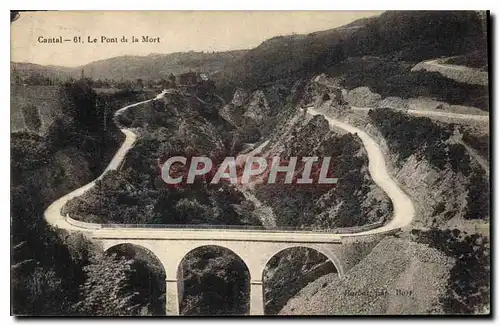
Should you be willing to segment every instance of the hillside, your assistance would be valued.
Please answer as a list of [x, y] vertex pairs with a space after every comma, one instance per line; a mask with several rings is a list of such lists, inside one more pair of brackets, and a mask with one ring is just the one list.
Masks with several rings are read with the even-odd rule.
[[[471, 144], [484, 156], [488, 155], [488, 134], [478, 137], [476, 132], [465, 120], [458, 124], [407, 115], [403, 111], [405, 101], [400, 98], [384, 99], [378, 94], [371, 93], [367, 87], [357, 88], [350, 92], [341, 86], [337, 79], [322, 75], [311, 78], [308, 82], [297, 81], [291, 88], [286, 88], [280, 81], [251, 93], [238, 88], [230, 103], [222, 110], [225, 116], [243, 129], [249, 123], [244, 119], [237, 119], [238, 115], [248, 116], [247, 112], [261, 112], [260, 130], [263, 137], [271, 137], [269, 151], [278, 153], [293, 149], [310, 150], [320, 147], [327, 128], [319, 119], [308, 121], [298, 117], [294, 108], [298, 105], [304, 107], [312, 106], [316, 109], [355, 125], [371, 134], [384, 149], [387, 161], [394, 176], [419, 207], [417, 218], [412, 227], [437, 228], [445, 231], [455, 225], [460, 228], [474, 220], [476, 224], [488, 219], [489, 191], [488, 176], [467, 152], [460, 139]], [[397, 296], [383, 295], [373, 307], [367, 305], [367, 296], [363, 297], [358, 306], [348, 307], [351, 298], [344, 296], [344, 301], [335, 299], [333, 307], [328, 305], [332, 297], [342, 295], [334, 289], [340, 284], [335, 273], [313, 281], [305, 281], [307, 273], [296, 272], [282, 283], [290, 285], [286, 294], [280, 293], [280, 300], [276, 300], [277, 288], [270, 290], [274, 311], [284, 304], [283, 300], [295, 296], [281, 313], [290, 314], [351, 314], [390, 313], [402, 308], [404, 313], [427, 313], [441, 295], [444, 301], [432, 313], [455, 312], [462, 310], [445, 302], [451, 296], [432, 290], [427, 297], [427, 290], [423, 284], [418, 296], [400, 305], [401, 298]], [[381, 281], [386, 282], [393, 277], [404, 277], [414, 267], [429, 275], [428, 279], [435, 279], [443, 292], [455, 287], [446, 280], [452, 264], [442, 265], [440, 257], [430, 265], [425, 261], [410, 261], [411, 255], [406, 252], [380, 264], [386, 269], [398, 272], [401, 276], [380, 277]], [[314, 223], [333, 222], [341, 211], [337, 209], [325, 219], [315, 210], [319, 205], [313, 205], [305, 192], [287, 193], [278, 188], [261, 196], [262, 200], [276, 209], [276, 216], [293, 215], [295, 202], [299, 202], [308, 211], [313, 212]], [[442, 245], [440, 250], [444, 251], [451, 242], [431, 237], [426, 243], [432, 247]], [[401, 245], [421, 247], [422, 256], [437, 255], [444, 258], [441, 254], [405, 240]], [[382, 107], [365, 112], [352, 109], [350, 102], [363, 106]], [[346, 157], [336, 154], [348, 167], [353, 167], [352, 154]], [[341, 288], [357, 295], [350, 278]], [[473, 266], [469, 260], [459, 260], [455, 269]], [[360, 265], [369, 270], [379, 267], [369, 259]], [[480, 257], [478, 269], [488, 268], [487, 258]], [[367, 207], [375, 208], [384, 202], [380, 197]], [[468, 241], [476, 241], [478, 229], [468, 229], [473, 235]], [[335, 146], [335, 141], [329, 141], [334, 148], [346, 150], [352, 145]], [[270, 104], [279, 105], [280, 99], [287, 98], [280, 103], [290, 103], [277, 110]], [[373, 253], [374, 257], [385, 251], [393, 253], [392, 246]], [[399, 271], [401, 259], [405, 259], [406, 269]], [[310, 304], [306, 302], [316, 290], [318, 294]], [[285, 270], [290, 263], [284, 261], [278, 270]], [[291, 261], [302, 260], [302, 256], [291, 256]], [[388, 103], [396, 103], [393, 109], [384, 108]], [[294, 295], [306, 283], [312, 283], [302, 291]], [[294, 130], [294, 124], [305, 125], [302, 129]], [[377, 293], [376, 279], [370, 287]], [[455, 258], [459, 253], [445, 252]], [[307, 124], [315, 126], [307, 133]], [[464, 294], [465, 300], [473, 300], [468, 294]], [[259, 108], [259, 103], [263, 103], [267, 109]], [[256, 186], [257, 196], [262, 186]], [[344, 188], [342, 195], [349, 194]], [[370, 216], [366, 211], [361, 216]], [[360, 198], [371, 198], [365, 194]], [[324, 310], [317, 310], [322, 305]]]
[[32, 75], [36, 74], [45, 76], [49, 78], [65, 80], [71, 76], [74, 77], [78, 76], [77, 68], [63, 67], [64, 66], [46, 65], [48, 66], [38, 64], [28, 63], [10, 62], [11, 79], [16, 78], [16, 74], [23, 78], [27, 78]]
[[61, 105], [59, 97], [59, 87], [55, 86], [33, 86], [11, 85], [11, 132], [16, 132], [24, 130], [28, 130], [35, 133], [46, 131], [55, 118], [61, 114]]
[[22, 76], [27, 76], [33, 73], [38, 73], [52, 78], [65, 79], [70, 77], [75, 78], [79, 78], [83, 69], [85, 76], [95, 79], [129, 80], [144, 79], [143, 80], [165, 78], [172, 73], [175, 75], [191, 71], [195, 71], [210, 74], [215, 72], [223, 68], [246, 53], [246, 50], [234, 50], [236, 51], [218, 52], [188, 52], [165, 54], [152, 54], [145, 56], [121, 56], [97, 61], [84, 65], [76, 67], [46, 66], [29, 63], [21, 63], [11, 62], [11, 71], [15, 71]]
[[318, 315], [324, 314], [329, 315], [412, 314], [439, 313], [438, 304], [439, 295], [444, 295], [449, 272], [453, 264], [453, 260], [438, 252], [423, 245], [395, 238], [388, 237], [380, 242], [367, 257], [354, 267], [344, 279], [340, 279], [334, 274], [328, 274], [309, 284], [300, 291], [298, 297], [289, 301], [287, 305], [281, 310], [280, 314], [289, 315], [311, 314]]
[[370, 253], [348, 272], [345, 279], [339, 279], [336, 274], [328, 274], [317, 279], [303, 288], [295, 298], [291, 299], [281, 311], [281, 315], [299, 315], [304, 314], [323, 315], [378, 315], [382, 314], [398, 315], [419, 314], [488, 313], [489, 297], [489, 268], [486, 262], [489, 258], [489, 245], [485, 242], [486, 238], [476, 235], [467, 235], [455, 229], [444, 231], [431, 230], [424, 232], [415, 230], [411, 236], [388, 236], [378, 243]]
[[78, 69], [84, 69], [86, 75], [93, 78], [124, 79], [153, 79], [164, 78], [172, 73], [176, 75], [192, 70], [193, 71], [210, 74], [223, 68], [234, 60], [238, 58], [246, 52], [244, 49], [235, 51], [207, 53], [199, 52], [174, 53], [170, 54], [153, 54], [146, 56], [124, 56], [93, 62], [83, 66], [78, 67]]
[[307, 77], [333, 67], [343, 62], [347, 57], [368, 56], [381, 56], [391, 60], [416, 62], [445, 55], [449, 56], [463, 54], [474, 51], [486, 52], [485, 28], [479, 15], [473, 12], [449, 12], [433, 11], [403, 12], [391, 11], [372, 18], [352, 23], [347, 26], [306, 35], [278, 36], [264, 42], [259, 46], [249, 51], [234, 63], [217, 74], [217, 85], [227, 94], [228, 88], [243, 87], [253, 89], [260, 85], [292, 76], [298, 77], [303, 76]]
[[131, 150], [121, 170], [108, 173], [94, 188], [81, 197], [76, 198], [68, 203], [68, 210], [74, 218], [90, 222], [106, 223], [151, 224], [200, 224], [223, 225], [260, 225], [253, 217], [253, 208], [235, 186], [228, 183], [214, 184], [199, 180], [185, 188], [168, 186], [162, 179], [158, 166], [158, 161], [162, 162], [174, 155], [184, 155], [188, 157], [202, 155], [212, 158], [217, 165], [227, 153], [226, 144], [231, 143], [231, 126], [218, 116], [216, 108], [221, 101], [210, 92], [199, 97], [191, 95], [169, 94], [164, 98], [132, 108], [116, 119], [123, 126], [136, 129], [139, 136], [135, 146]]
[[[10, 170], [11, 180], [11, 213], [10, 217], [12, 252], [11, 268], [12, 288], [12, 313], [24, 315], [61, 315], [73, 313], [72, 305], [79, 300], [79, 287], [85, 279], [83, 266], [90, 264], [89, 259], [91, 249], [81, 236], [58, 232], [46, 224], [42, 213], [52, 201], [94, 178], [101, 173], [105, 163], [109, 160], [122, 140], [121, 134], [116, 127], [110, 126], [105, 130], [92, 126], [102, 126], [102, 114], [86, 116], [77, 113], [83, 108], [88, 112], [99, 112], [100, 108], [96, 106], [89, 106], [88, 102], [95, 103], [94, 99], [97, 95], [88, 86], [81, 83], [71, 83], [54, 92], [55, 101], [65, 103], [61, 113], [43, 137], [37, 135], [20, 132], [11, 134]], [[124, 104], [122, 99], [113, 96], [109, 98], [109, 105], [113, 110]], [[127, 101], [138, 101], [140, 96], [134, 96]]]

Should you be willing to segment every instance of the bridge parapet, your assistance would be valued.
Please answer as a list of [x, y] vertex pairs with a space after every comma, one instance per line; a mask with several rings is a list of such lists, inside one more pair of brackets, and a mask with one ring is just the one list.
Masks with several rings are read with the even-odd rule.
[[178, 229], [201, 230], [219, 232], [225, 230], [248, 232], [255, 231], [275, 233], [287, 233], [304, 232], [333, 234], [346, 236], [375, 229], [384, 225], [386, 220], [382, 217], [379, 221], [365, 225], [349, 227], [344, 227], [329, 229], [314, 227], [288, 227], [278, 226], [272, 227], [241, 225], [211, 225], [203, 224], [199, 225], [187, 224], [110, 224], [106, 223], [102, 224], [85, 222], [73, 219], [67, 213], [65, 217], [66, 221], [72, 225], [80, 228], [93, 230], [102, 229], [116, 230], [121, 229], [159, 229], [174, 230]]
[[101, 228], [101, 224], [91, 223], [81, 221], [73, 219], [68, 215], [70, 214], [66, 214], [65, 219], [68, 223], [79, 228], [87, 229], [92, 230], [100, 229]]

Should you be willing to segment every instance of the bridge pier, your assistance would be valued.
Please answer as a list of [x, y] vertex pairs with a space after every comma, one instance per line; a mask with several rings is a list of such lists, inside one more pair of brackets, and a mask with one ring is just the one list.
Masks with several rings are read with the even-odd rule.
[[264, 315], [264, 306], [263, 285], [262, 280], [251, 280], [250, 293], [250, 309], [249, 314], [252, 315]]
[[179, 314], [179, 303], [178, 288], [177, 279], [168, 279], [167, 277], [166, 284], [166, 315], [169, 316], [178, 316]]

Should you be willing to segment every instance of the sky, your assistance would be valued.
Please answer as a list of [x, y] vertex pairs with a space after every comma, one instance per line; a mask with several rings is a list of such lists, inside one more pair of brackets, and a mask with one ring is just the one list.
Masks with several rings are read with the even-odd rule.
[[[78, 11], [52, 11], [50, 12], [22, 12], [20, 17], [11, 24], [11, 61], [20, 62], [28, 62], [45, 65], [56, 65], [74, 67], [94, 61], [122, 55], [147, 55], [153, 53], [167, 53], [193, 51], [224, 51], [238, 49], [249, 49], [257, 46], [265, 40], [277, 35], [302, 34], [334, 28], [361, 18], [377, 15], [382, 12], [370, 11]], [[101, 42], [101, 37], [108, 39], [127, 37], [128, 41], [115, 43]], [[43, 40], [60, 37], [71, 40], [61, 43], [43, 43]], [[159, 37], [159, 43], [142, 43], [142, 36]], [[83, 43], [73, 43], [74, 37], [80, 37]], [[139, 42], [132, 43], [132, 36], [138, 37]], [[89, 39], [97, 39], [97, 43], [88, 43]]]

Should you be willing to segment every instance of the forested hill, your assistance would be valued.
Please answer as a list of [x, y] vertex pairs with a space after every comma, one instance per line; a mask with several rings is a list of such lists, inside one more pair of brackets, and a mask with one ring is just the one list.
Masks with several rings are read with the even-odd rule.
[[153, 54], [146, 56], [122, 56], [93, 62], [79, 68], [85, 70], [85, 74], [92, 78], [127, 79], [153, 79], [164, 78], [172, 73], [177, 75], [191, 70], [210, 74], [223, 68], [242, 55], [247, 52], [244, 50], [235, 50], [237, 51], [217, 52], [188, 52], [165, 54]]
[[474, 51], [487, 52], [485, 21], [478, 13], [470, 11], [456, 11], [452, 12], [436, 11], [421, 11], [405, 12], [391, 11], [371, 18], [359, 20], [335, 29], [303, 35], [278, 36], [264, 42], [259, 46], [249, 51], [239, 59], [217, 74], [217, 83], [220, 89], [233, 89], [234, 87], [255, 88], [267, 83], [292, 76], [297, 77], [311, 75], [327, 71], [333, 68], [349, 57], [374, 56], [383, 57], [392, 61], [418, 62], [427, 59], [462, 54]]
[[46, 66], [28, 63], [23, 63], [11, 62], [11, 69], [22, 75], [25, 74], [39, 73], [49, 77], [55, 77], [62, 79], [71, 77], [75, 78], [79, 78], [83, 69], [86, 77], [90, 77], [94, 79], [134, 80], [139, 79], [155, 79], [164, 78], [172, 73], [176, 75], [190, 71], [195, 71], [210, 74], [223, 68], [246, 53], [246, 50], [234, 50], [236, 51], [216, 52], [196, 52], [192, 51], [166, 54], [152, 54], [145, 56], [123, 56], [92, 62], [88, 64], [73, 68], [58, 66]]

